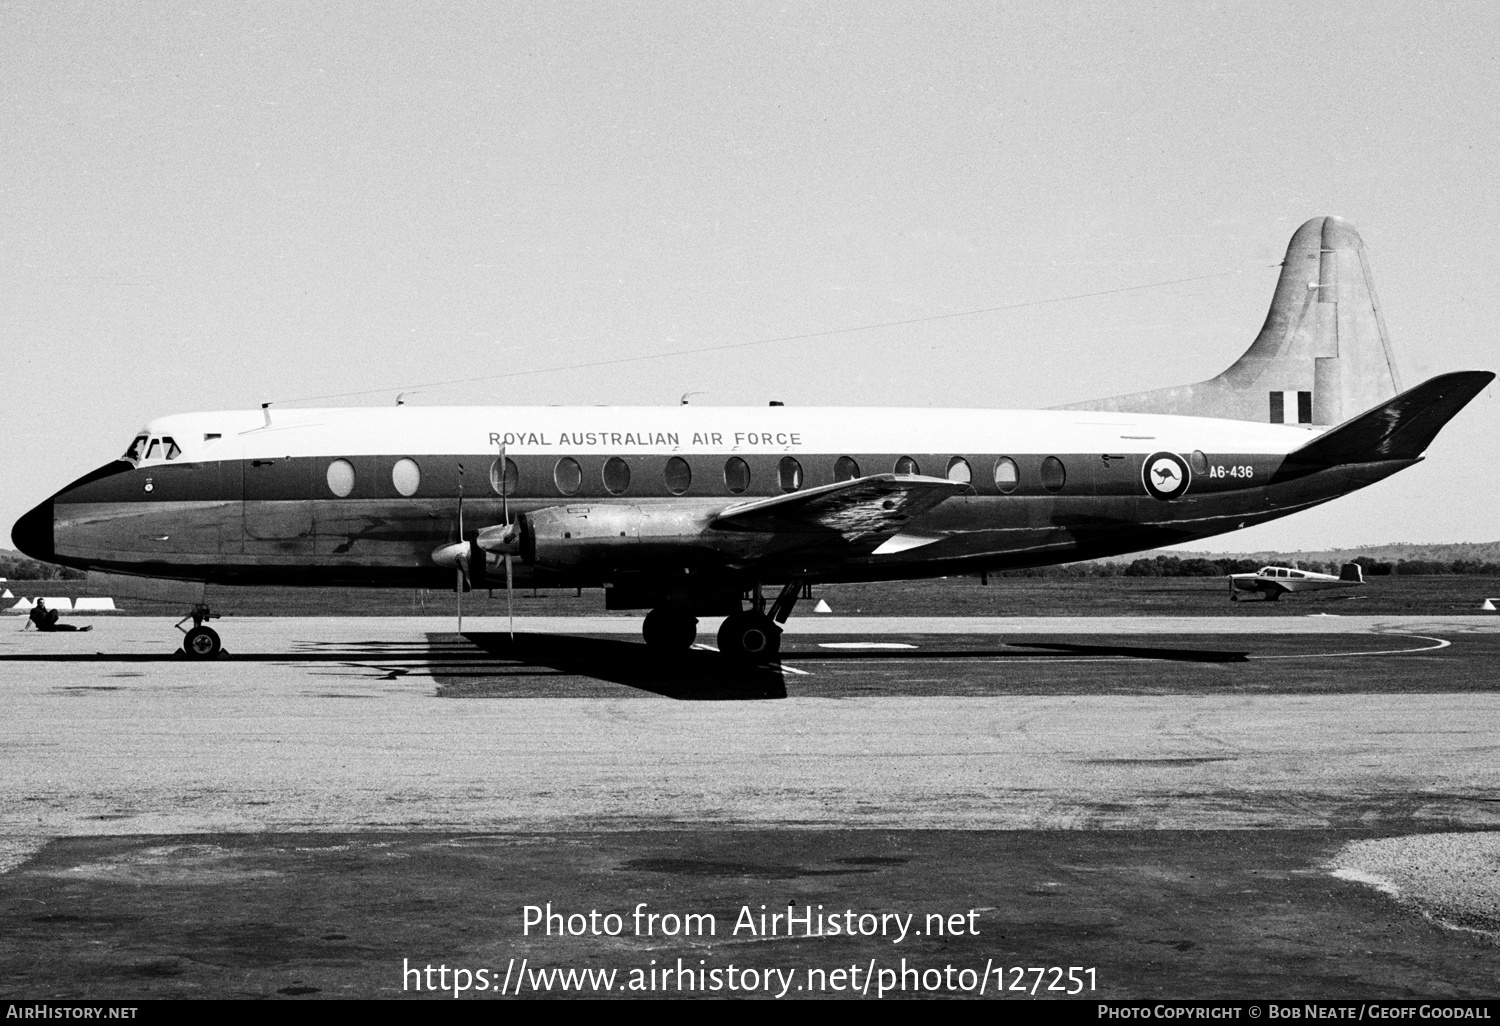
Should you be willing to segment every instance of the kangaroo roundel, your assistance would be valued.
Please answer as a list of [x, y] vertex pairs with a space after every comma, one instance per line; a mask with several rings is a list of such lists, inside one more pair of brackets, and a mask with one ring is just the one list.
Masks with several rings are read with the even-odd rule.
[[1191, 479], [1191, 472], [1186, 462], [1174, 453], [1158, 452], [1148, 456], [1143, 465], [1142, 479], [1147, 492], [1159, 500], [1171, 500], [1181, 497], [1188, 489]]

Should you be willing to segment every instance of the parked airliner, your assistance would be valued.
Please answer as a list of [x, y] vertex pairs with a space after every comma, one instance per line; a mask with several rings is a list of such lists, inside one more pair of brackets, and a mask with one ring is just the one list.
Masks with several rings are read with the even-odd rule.
[[1449, 372], [1402, 391], [1359, 234], [1343, 219], [1318, 216], [1293, 234], [1266, 323], [1244, 356], [1212, 380], [1046, 410], [823, 408], [396, 407], [205, 412], [161, 416], [138, 431], [123, 455], [58, 491], [16, 522], [16, 547], [36, 558], [94, 571], [177, 582], [194, 623], [183, 644], [189, 656], [212, 657], [221, 649], [202, 598], [204, 584], [396, 587], [604, 587], [609, 609], [647, 609], [644, 638], [664, 651], [691, 646], [699, 616], [725, 615], [717, 640], [725, 656], [752, 663], [775, 660], [782, 626], [806, 584], [959, 575], [1117, 555], [1216, 535], [1298, 512], [1381, 480], [1417, 462], [1443, 425], [1495, 378], [1488, 371]]

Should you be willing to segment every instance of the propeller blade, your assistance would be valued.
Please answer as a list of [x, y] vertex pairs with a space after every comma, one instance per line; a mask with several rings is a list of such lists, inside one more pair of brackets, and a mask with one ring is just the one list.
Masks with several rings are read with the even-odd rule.
[[510, 639], [514, 640], [514, 624], [512, 598], [513, 581], [512, 572], [512, 556], [507, 553], [504, 557], [504, 561], [506, 577], [506, 597]]
[[508, 502], [509, 483], [508, 478], [508, 461], [506, 455], [506, 447], [503, 441], [499, 448], [502, 507], [502, 519], [504, 524], [509, 525]]
[[[462, 634], [462, 596], [466, 582], [469, 559], [467, 551], [463, 549], [463, 554], [455, 560], [456, 574], [457, 633]], [[464, 496], [463, 478], [464, 472], [462, 463], [458, 463], [459, 482], [458, 487], [457, 508], [458, 532], [457, 543], [461, 548], [464, 544], [463, 500]]]

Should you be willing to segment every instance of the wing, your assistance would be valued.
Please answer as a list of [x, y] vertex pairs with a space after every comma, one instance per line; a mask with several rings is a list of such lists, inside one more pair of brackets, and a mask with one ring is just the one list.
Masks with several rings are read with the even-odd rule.
[[809, 541], [833, 541], [835, 535], [856, 554], [871, 552], [906, 526], [909, 521], [954, 495], [974, 493], [969, 484], [924, 476], [884, 474], [860, 478], [770, 498], [749, 501], [724, 509], [709, 523], [712, 530], [771, 533], [781, 536], [810, 535]]

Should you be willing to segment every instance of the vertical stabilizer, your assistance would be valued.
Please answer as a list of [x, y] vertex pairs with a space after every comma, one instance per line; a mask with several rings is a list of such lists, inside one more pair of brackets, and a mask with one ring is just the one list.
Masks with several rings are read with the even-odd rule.
[[1336, 424], [1387, 401], [1401, 391], [1394, 358], [1375, 294], [1363, 243], [1354, 227], [1339, 217], [1328, 216], [1309, 219], [1292, 236], [1265, 325], [1247, 351], [1227, 370], [1209, 381], [1064, 406], [1068, 409], [1172, 414], [1284, 423]]

